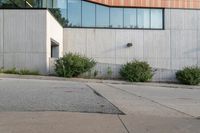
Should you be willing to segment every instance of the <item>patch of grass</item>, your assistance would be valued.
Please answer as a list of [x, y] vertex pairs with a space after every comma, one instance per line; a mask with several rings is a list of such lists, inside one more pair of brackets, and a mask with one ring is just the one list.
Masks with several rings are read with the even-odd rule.
[[0, 73], [3, 73], [3, 68], [0, 68]]
[[26, 75], [39, 75], [39, 72], [37, 71], [30, 70], [26, 69], [22, 69], [18, 70], [16, 68], [8, 69], [2, 69], [1, 67], [0, 72], [1, 73], [9, 74], [13, 74]]
[[39, 72], [37, 71], [33, 71], [32, 69], [32, 71], [25, 69], [21, 69], [23, 70], [19, 70], [19, 74], [22, 75], [39, 75]]
[[8, 74], [18, 74], [18, 70], [17, 72], [16, 68], [12, 68], [12, 69], [3, 70], [3, 73]]

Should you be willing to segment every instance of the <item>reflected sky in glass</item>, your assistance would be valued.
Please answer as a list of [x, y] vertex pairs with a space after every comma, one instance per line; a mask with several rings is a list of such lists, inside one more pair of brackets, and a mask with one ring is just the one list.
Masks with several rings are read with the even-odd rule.
[[110, 11], [110, 27], [118, 28], [122, 28], [123, 26], [123, 9], [121, 8], [111, 8]]
[[95, 4], [90, 3], [86, 2], [82, 2], [82, 26], [85, 27], [95, 27]]

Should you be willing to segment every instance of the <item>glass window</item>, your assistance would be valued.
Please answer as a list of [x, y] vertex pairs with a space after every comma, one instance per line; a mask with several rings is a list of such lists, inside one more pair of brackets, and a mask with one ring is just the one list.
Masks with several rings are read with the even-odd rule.
[[137, 28], [136, 25], [136, 15], [137, 17], [136, 13], [136, 9], [124, 9], [124, 28]]
[[67, 0], [53, 0], [53, 8], [58, 8], [60, 11], [61, 16], [65, 18], [66, 20], [67, 18]]
[[52, 8], [53, 6], [53, 0], [46, 0], [46, 4], [47, 8]]
[[14, 1], [10, 1], [14, 4], [18, 6], [16, 7], [25, 8], [25, 3], [27, 2], [20, 0], [16, 0]]
[[55, 8], [66, 9], [67, 5], [67, 0], [53, 0], [53, 8]]
[[41, 8], [42, 6], [42, 0], [26, 0], [26, 8]]
[[123, 26], [123, 9], [121, 8], [110, 8], [110, 27], [113, 28], [111, 27], [116, 28], [122, 28]]
[[0, 2], [2, 3], [0, 4], [2, 8], [25, 8], [25, 3], [27, 2], [20, 0], [13, 0], [15, 1], [7, 0], [1, 0]]
[[80, 27], [81, 25], [81, 0], [68, 0], [68, 18], [69, 24], [68, 26], [76, 27]]
[[47, 0], [42, 0], [42, 7], [45, 8], [47, 7]]
[[137, 9], [137, 28], [150, 28], [150, 9]]
[[96, 5], [96, 26], [99, 27], [109, 27], [109, 8], [104, 6]]
[[90, 3], [88, 2], [84, 2], [83, 0], [82, 5], [82, 26], [85, 27], [95, 27], [95, 4]]
[[163, 18], [162, 9], [151, 9], [151, 28], [156, 28], [160, 29], [163, 28]]

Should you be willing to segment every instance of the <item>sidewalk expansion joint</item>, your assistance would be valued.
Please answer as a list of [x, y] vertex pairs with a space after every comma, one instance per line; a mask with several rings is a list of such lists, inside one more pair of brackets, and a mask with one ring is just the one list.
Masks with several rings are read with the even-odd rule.
[[130, 133], [128, 129], [123, 121], [120, 117], [121, 116], [117, 115], [118, 117], [118, 118], [124, 127], [127, 132], [128, 133]]
[[116, 108], [120, 113], [117, 114], [119, 115], [127, 115], [122, 111], [115, 105], [105, 97], [98, 92], [91, 86], [87, 83], [86, 82], [86, 86], [90, 88], [96, 95], [105, 99], [106, 100]]

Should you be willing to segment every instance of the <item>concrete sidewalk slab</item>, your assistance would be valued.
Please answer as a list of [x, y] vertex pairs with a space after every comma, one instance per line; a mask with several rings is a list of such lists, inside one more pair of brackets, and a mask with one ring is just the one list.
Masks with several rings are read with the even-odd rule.
[[191, 118], [186, 118], [168, 117], [146, 115], [144, 114], [142, 115], [132, 115], [120, 116], [121, 119], [126, 126], [130, 133], [200, 133], [200, 120], [198, 120]]
[[136, 95], [145, 99], [147, 99], [151, 101], [153, 101], [167, 107], [172, 108], [181, 112], [183, 112], [190, 115], [195, 117], [199, 117], [200, 115], [200, 90], [198, 89], [191, 89], [193, 90], [178, 88], [174, 88], [158, 87], [146, 86], [128, 85], [117, 85], [109, 84], [112, 86], [120, 89], [125, 91], [130, 94]]
[[180, 118], [185, 117], [190, 117], [190, 116], [183, 113], [177, 112], [176, 110], [170, 109], [148, 100], [122, 91], [107, 85], [95, 83], [88, 83], [89, 87], [90, 86], [102, 95], [108, 100], [116, 106], [123, 112], [128, 115], [132, 114], [137, 115], [148, 115], [152, 116], [169, 117], [175, 118], [178, 117]]
[[71, 113], [51, 112], [36, 112], [38, 113], [32, 112], [17, 112], [19, 113], [13, 112], [4, 112], [6, 113], [1, 112], [0, 115], [0, 133], [127, 133], [127, 132], [117, 115], [107, 115], [97, 114], [75, 113]]

